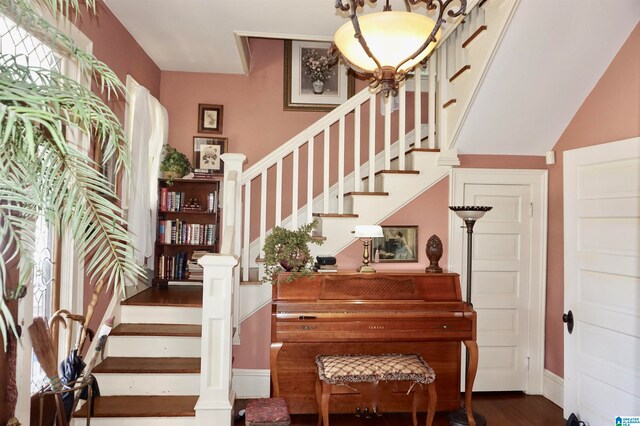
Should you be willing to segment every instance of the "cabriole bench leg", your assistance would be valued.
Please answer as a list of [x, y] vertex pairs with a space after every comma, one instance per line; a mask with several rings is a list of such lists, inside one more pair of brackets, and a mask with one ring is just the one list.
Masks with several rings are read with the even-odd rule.
[[437, 400], [436, 386], [435, 381], [427, 385], [428, 397], [427, 415], [426, 426], [432, 426], [432, 425], [436, 410]]

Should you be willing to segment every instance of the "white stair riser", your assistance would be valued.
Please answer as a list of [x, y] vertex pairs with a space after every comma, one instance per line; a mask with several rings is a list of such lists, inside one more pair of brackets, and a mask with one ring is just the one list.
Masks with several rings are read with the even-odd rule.
[[201, 353], [201, 337], [159, 336], [110, 336], [107, 342], [106, 352], [108, 356], [115, 357], [200, 357]]
[[[90, 421], [91, 426], [193, 426], [197, 425], [195, 416], [193, 417], [134, 417], [130, 418], [112, 417], [93, 417]], [[71, 426], [86, 426], [86, 419], [78, 418], [74, 418], [72, 421]]]
[[149, 323], [172, 324], [201, 324], [202, 318], [202, 308], [162, 306], [151, 306], [121, 305], [121, 318], [120, 323]]
[[100, 387], [101, 395], [199, 395], [200, 373], [195, 373], [168, 374], [162, 373], [140, 374], [122, 373], [94, 373]]

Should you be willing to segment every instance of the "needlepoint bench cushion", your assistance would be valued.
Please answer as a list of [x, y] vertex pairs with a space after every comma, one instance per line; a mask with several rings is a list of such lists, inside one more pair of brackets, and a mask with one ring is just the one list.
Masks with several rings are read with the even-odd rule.
[[435, 379], [435, 372], [423, 359], [419, 354], [387, 354], [383, 355], [317, 355], [316, 360], [319, 377], [322, 381], [331, 384], [338, 384], [350, 382], [370, 382], [407, 380], [424, 384], [432, 383]]
[[249, 401], [245, 409], [245, 422], [246, 426], [289, 426], [291, 421], [286, 402], [283, 398], [263, 398]]

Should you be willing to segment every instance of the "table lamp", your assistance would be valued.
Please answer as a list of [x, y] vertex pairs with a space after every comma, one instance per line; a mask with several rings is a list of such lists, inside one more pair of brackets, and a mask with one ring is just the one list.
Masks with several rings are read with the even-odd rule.
[[371, 243], [374, 237], [383, 237], [382, 227], [378, 225], [356, 225], [354, 231], [352, 231], [355, 237], [360, 239], [363, 243], [364, 247], [362, 265], [357, 270], [358, 272], [365, 273], [376, 273], [375, 269], [369, 265], [370, 261], [370, 249]]

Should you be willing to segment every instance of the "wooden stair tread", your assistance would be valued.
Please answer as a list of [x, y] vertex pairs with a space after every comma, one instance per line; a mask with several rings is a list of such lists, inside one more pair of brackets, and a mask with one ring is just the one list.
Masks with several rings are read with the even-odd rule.
[[132, 323], [126, 323], [124, 324], [120, 324], [113, 329], [110, 334], [112, 336], [169, 336], [192, 337], [201, 337], [201, 325], [181, 324], [150, 324], [144, 323], [140, 324]]
[[411, 170], [381, 170], [375, 173], [376, 176], [382, 174], [411, 174], [416, 175], [420, 173], [419, 171]]
[[456, 103], [457, 100], [455, 99], [450, 99], [450, 100], [443, 104], [442, 108], [446, 108]]
[[[144, 396], [99, 396], [94, 399], [94, 411], [91, 417], [191, 417], [195, 416], [195, 405], [199, 397], [197, 396], [162, 396], [146, 395]], [[86, 404], [73, 414], [76, 417], [86, 417], [88, 404]]]
[[408, 152], [407, 150], [407, 154], [414, 152], [440, 152], [440, 149], [436, 148], [411, 148]]
[[356, 214], [348, 214], [328, 213], [313, 213], [312, 215], [313, 217], [330, 218], [355, 218], [360, 217]]
[[466, 48], [474, 39], [484, 31], [488, 29], [486, 25], [481, 25], [472, 35], [468, 37], [466, 41], [463, 42], [462, 47], [462, 48]]
[[452, 82], [460, 76], [466, 71], [471, 69], [471, 66], [469, 65], [465, 65], [454, 74], [449, 80], [451, 82]]
[[93, 373], [127, 373], [131, 374], [172, 373], [200, 373], [200, 358], [186, 358], [172, 357], [168, 358], [132, 357], [107, 357], [104, 361], [94, 368]]
[[387, 196], [390, 194], [387, 192], [360, 192], [352, 191], [354, 192], [349, 192], [344, 194], [344, 196], [360, 195], [369, 196]]
[[186, 307], [202, 307], [202, 285], [198, 286], [165, 286], [161, 287], [155, 286], [149, 288], [121, 302], [121, 305], [142, 306], [163, 306]]

